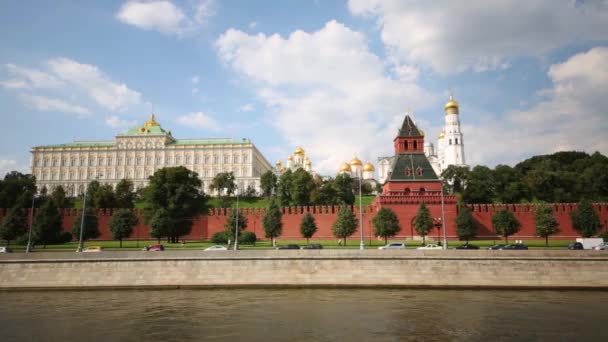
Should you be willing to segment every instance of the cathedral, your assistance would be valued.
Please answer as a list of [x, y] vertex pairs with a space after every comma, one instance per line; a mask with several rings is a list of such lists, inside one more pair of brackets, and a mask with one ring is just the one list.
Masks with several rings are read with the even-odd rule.
[[306, 154], [303, 148], [298, 147], [293, 154], [288, 156], [286, 164], [285, 164], [280, 160], [277, 161], [275, 165], [275, 174], [279, 175], [290, 169], [293, 172], [300, 168], [308, 172], [313, 176], [315, 176], [316, 172], [312, 170], [312, 162]]

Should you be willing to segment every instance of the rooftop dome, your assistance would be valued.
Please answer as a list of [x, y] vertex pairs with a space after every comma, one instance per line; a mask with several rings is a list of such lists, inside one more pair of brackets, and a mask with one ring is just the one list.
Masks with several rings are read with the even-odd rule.
[[342, 172], [351, 172], [351, 168], [349, 164], [347, 163], [343, 163], [340, 168], [339, 171]]
[[459, 106], [458, 102], [454, 100], [452, 96], [450, 96], [449, 100], [445, 105], [444, 109], [446, 114], [459, 114]]
[[352, 166], [361, 166], [362, 164], [361, 160], [360, 160], [356, 157], [354, 158], [348, 163]]
[[374, 165], [369, 162], [367, 162], [363, 167], [363, 171], [366, 172], [371, 172], [375, 171]]

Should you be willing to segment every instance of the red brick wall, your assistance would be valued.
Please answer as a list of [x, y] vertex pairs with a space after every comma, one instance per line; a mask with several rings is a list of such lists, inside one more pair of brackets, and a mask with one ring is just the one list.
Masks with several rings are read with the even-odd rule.
[[[395, 197], [379, 197], [374, 204], [363, 208], [364, 235], [365, 240], [374, 239], [371, 221], [381, 205], [394, 209], [403, 228], [397, 238], [411, 237], [416, 234], [412, 226], [412, 221], [418, 209], [420, 202], [424, 201], [429, 209], [433, 218], [441, 218], [441, 196], [397, 196]], [[334, 239], [330, 228], [337, 218], [339, 206], [312, 206], [283, 208], [283, 233], [281, 239], [300, 239], [299, 226], [303, 216], [307, 211], [314, 215], [319, 229], [313, 238], [320, 239]], [[494, 212], [505, 208], [513, 212], [522, 225], [521, 231], [510, 239], [525, 239], [536, 238], [533, 218], [535, 205], [491, 205], [469, 205], [474, 217], [480, 224], [479, 238], [490, 239], [497, 238], [492, 229], [491, 218]], [[191, 233], [183, 238], [194, 240], [208, 240], [214, 233], [223, 231], [229, 209], [212, 209], [208, 215], [200, 217], [194, 221]], [[580, 236], [571, 227], [570, 213], [576, 208], [576, 204], [553, 204], [554, 214], [560, 224], [560, 232], [551, 239], [573, 239]], [[445, 204], [446, 234], [449, 239], [456, 239], [455, 219], [458, 213], [455, 198], [451, 196], [444, 196]], [[242, 209], [242, 213], [248, 218], [247, 231], [253, 231], [260, 240], [264, 238], [262, 220], [266, 209]], [[99, 209], [97, 213], [102, 240], [110, 240], [109, 221], [114, 210], [110, 209]], [[65, 209], [63, 223], [65, 231], [70, 231], [77, 216], [82, 214], [80, 209]], [[608, 231], [608, 203], [593, 204], [603, 226], [602, 231]], [[149, 235], [149, 227], [144, 224], [142, 217], [139, 223], [134, 229], [131, 239], [151, 239]], [[433, 237], [443, 234], [434, 229], [428, 236]], [[6, 215], [7, 209], [0, 209], [0, 220]], [[358, 206], [351, 207], [358, 219]], [[352, 237], [352, 239], [359, 239], [359, 230]], [[142, 211], [135, 209], [136, 214], [141, 217]]]

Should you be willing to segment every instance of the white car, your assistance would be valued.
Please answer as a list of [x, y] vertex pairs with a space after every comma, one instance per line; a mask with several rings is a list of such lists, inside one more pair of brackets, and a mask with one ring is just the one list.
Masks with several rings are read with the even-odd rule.
[[219, 245], [215, 245], [204, 249], [204, 251], [227, 251], [228, 249], [226, 247]]
[[390, 243], [384, 246], [378, 247], [379, 250], [392, 249], [406, 249], [404, 243]]
[[417, 249], [428, 250], [441, 250], [442, 248], [443, 247], [433, 244], [429, 244], [427, 245], [422, 247], [418, 247]]
[[593, 246], [593, 250], [608, 250], [608, 242], [605, 242], [601, 244], [594, 247]]
[[6, 247], [0, 247], [0, 253], [10, 253], [13, 251], [10, 248]]

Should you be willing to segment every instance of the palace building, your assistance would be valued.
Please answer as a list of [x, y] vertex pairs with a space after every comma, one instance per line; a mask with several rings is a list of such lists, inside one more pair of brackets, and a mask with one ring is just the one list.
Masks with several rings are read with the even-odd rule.
[[89, 182], [96, 179], [102, 184], [109, 184], [114, 187], [123, 179], [131, 180], [137, 190], [146, 186], [150, 176], [159, 169], [166, 167], [183, 166], [197, 173], [203, 184], [203, 188], [207, 194], [213, 177], [222, 172], [233, 172], [240, 191], [245, 191], [249, 186], [260, 192], [260, 175], [273, 168], [261, 153], [249, 139], [236, 140], [232, 139], [177, 139], [172, 136], [171, 131], [164, 130], [152, 114], [150, 118], [143, 126], [134, 128], [116, 136], [113, 141], [76, 141], [71, 143], [32, 147], [31, 172], [36, 178], [38, 190], [45, 188], [49, 191], [60, 184], [69, 196], [75, 196], [84, 192]]

